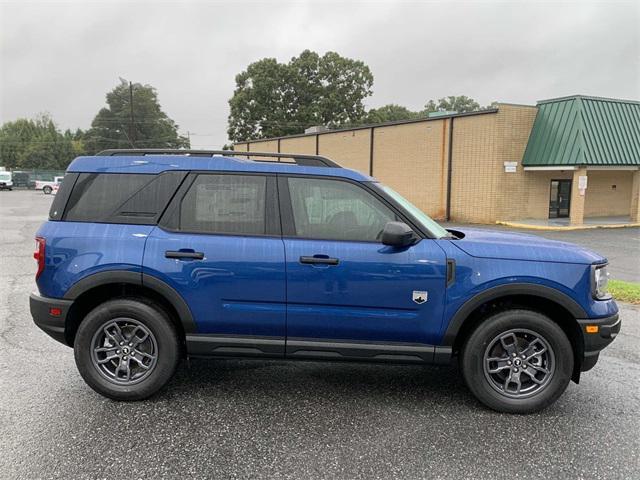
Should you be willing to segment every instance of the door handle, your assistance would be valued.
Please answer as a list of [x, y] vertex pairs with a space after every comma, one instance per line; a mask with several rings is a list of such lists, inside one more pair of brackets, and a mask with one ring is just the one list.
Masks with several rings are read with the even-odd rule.
[[204, 253], [200, 252], [196, 252], [192, 250], [188, 250], [170, 251], [169, 250], [165, 252], [165, 258], [179, 259], [183, 259], [202, 260], [204, 257]]
[[336, 258], [332, 258], [325, 256], [313, 255], [315, 256], [300, 256], [299, 261], [303, 264], [310, 264], [331, 265], [338, 265], [340, 261]]

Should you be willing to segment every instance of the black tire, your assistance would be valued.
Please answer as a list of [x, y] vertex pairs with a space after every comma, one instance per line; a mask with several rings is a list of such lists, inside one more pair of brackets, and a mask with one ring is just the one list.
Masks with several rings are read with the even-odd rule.
[[46, 187], [43, 187], [43, 193], [47, 195], [51, 194], [52, 192], [52, 188], [48, 186], [44, 186]]
[[[74, 354], [77, 367], [85, 382], [95, 391], [114, 400], [130, 401], [146, 399], [164, 387], [174, 374], [180, 359], [180, 344], [176, 330], [167, 313], [157, 304], [142, 298], [123, 298], [104, 302], [91, 311], [80, 324], [74, 343]], [[136, 339], [124, 346], [135, 344], [130, 350], [112, 350], [118, 347], [113, 335], [107, 340], [107, 331], [115, 322], [124, 340]], [[123, 373], [131, 373], [131, 378], [122, 379], [118, 376]], [[144, 342], [136, 343], [146, 332], [147, 336]], [[99, 350], [108, 350], [109, 353], [95, 353]], [[105, 361], [107, 355], [116, 360]], [[126, 371], [119, 368], [121, 363], [126, 367]], [[110, 376], [111, 370], [116, 370], [115, 376]], [[154, 361], [148, 359], [155, 355]], [[141, 368], [146, 363], [147, 369]], [[131, 336], [127, 338], [127, 331]]]
[[[483, 320], [467, 339], [463, 347], [459, 363], [467, 386], [480, 402], [494, 410], [507, 413], [531, 413], [544, 409], [553, 403], [560, 397], [567, 387], [572, 375], [574, 360], [571, 343], [562, 329], [546, 316], [538, 312], [522, 309], [514, 309], [500, 312]], [[525, 386], [530, 390], [525, 392]]]

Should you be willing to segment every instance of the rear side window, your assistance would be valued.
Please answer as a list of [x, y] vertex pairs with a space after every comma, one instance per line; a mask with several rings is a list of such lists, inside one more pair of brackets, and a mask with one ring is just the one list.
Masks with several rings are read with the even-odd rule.
[[53, 200], [49, 215], [49, 220], [61, 220], [64, 210], [66, 204], [72, 191], [79, 174], [77, 173], [67, 173], [60, 184], [59, 189]]
[[208, 174], [200, 174], [195, 179], [189, 190], [182, 200], [180, 207], [180, 230], [184, 231], [217, 234], [262, 235], [267, 233], [266, 203], [267, 181], [266, 176], [250, 175]]
[[106, 174], [84, 173], [79, 175], [66, 206], [63, 219], [69, 221], [137, 224], [156, 224], [159, 217], [186, 174], [182, 172], [167, 172], [160, 175], [138, 174]]

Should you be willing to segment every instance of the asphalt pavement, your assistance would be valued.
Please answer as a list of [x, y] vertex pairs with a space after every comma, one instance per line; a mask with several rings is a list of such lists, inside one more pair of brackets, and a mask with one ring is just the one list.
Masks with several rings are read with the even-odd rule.
[[[185, 361], [168, 387], [153, 399], [135, 403], [118, 403], [101, 397], [84, 384], [74, 365], [72, 350], [53, 341], [33, 325], [28, 309], [28, 294], [34, 287], [33, 236], [52, 199], [34, 191], [0, 192], [0, 479], [28, 478], [389, 478], [640, 479], [640, 308], [621, 305], [623, 324], [621, 335], [603, 353], [596, 368], [584, 374], [580, 385], [571, 384], [565, 394], [550, 408], [538, 414], [523, 416], [500, 414], [485, 409], [467, 392], [457, 368], [228, 360]], [[617, 259], [605, 251], [609, 245], [594, 245], [594, 249], [606, 252], [617, 270]], [[578, 243], [592, 241], [576, 235]]]

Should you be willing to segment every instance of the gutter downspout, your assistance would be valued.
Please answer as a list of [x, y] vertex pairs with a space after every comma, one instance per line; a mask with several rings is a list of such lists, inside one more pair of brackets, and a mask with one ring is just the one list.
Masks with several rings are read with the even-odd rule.
[[373, 171], [374, 149], [374, 127], [371, 127], [370, 131], [370, 135], [369, 156], [369, 176], [373, 176]]
[[454, 117], [450, 117], [449, 135], [448, 154], [447, 177], [446, 200], [446, 220], [448, 223], [451, 219], [451, 196], [452, 174], [453, 150], [453, 139]]

